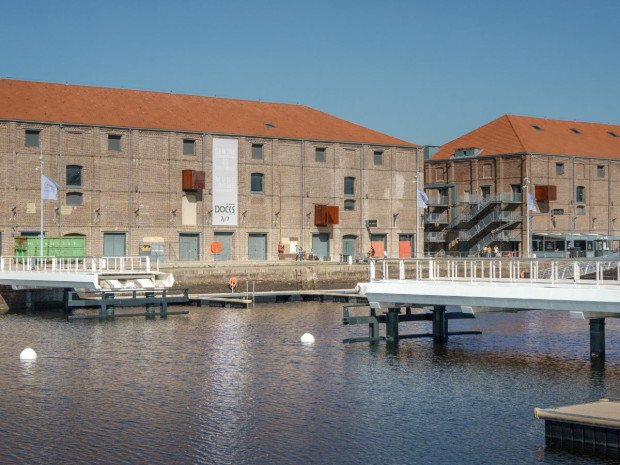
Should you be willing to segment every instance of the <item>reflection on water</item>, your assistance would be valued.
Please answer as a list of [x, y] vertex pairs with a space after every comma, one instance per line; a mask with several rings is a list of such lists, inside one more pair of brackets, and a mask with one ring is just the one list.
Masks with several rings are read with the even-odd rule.
[[[453, 336], [447, 345], [435, 345], [428, 339], [403, 340], [398, 346], [361, 343], [344, 346], [340, 341], [366, 329], [341, 325], [341, 304], [309, 303], [267, 304], [250, 309], [190, 308], [190, 315], [149, 322], [139, 318], [103, 323], [92, 321], [67, 322], [60, 316], [5, 315], [0, 317], [0, 386], [3, 395], [0, 405], [0, 463], [288, 464], [293, 463], [345, 464], [478, 463], [602, 463], [606, 461], [549, 450], [544, 445], [544, 422], [533, 419], [533, 407], [547, 407], [619, 397], [620, 353], [614, 344], [620, 332], [617, 323], [607, 320], [607, 361], [589, 362], [588, 322], [570, 320], [566, 313], [487, 314], [476, 320], [451, 321], [451, 330], [483, 330], [482, 336]], [[19, 362], [19, 352], [28, 345], [40, 354], [36, 362]], [[425, 322], [419, 326], [401, 325], [401, 334], [430, 331]], [[311, 332], [317, 340], [313, 345], [299, 344], [302, 333]]]

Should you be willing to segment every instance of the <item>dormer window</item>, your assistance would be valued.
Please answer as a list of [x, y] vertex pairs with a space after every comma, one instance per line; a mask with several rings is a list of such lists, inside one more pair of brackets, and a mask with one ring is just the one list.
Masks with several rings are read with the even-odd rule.
[[471, 147], [473, 148], [462, 148], [456, 149], [452, 157], [453, 158], [473, 158], [475, 157], [482, 152], [482, 149]]
[[576, 134], [580, 135], [582, 134], [581, 131], [577, 130], [579, 129], [574, 128], [570, 128], [570, 130]]
[[538, 131], [543, 131], [545, 130], [541, 127], [537, 125], [533, 124], [530, 126]]

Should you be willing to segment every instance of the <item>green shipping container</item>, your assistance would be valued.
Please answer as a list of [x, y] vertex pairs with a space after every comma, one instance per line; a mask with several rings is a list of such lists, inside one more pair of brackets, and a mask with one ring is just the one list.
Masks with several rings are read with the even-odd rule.
[[[65, 236], [63, 237], [44, 237], [43, 248], [43, 256], [69, 257], [72, 256], [85, 256], [86, 247], [85, 236]], [[41, 242], [40, 237], [32, 236], [20, 236], [15, 238], [14, 246], [15, 256], [20, 257], [26, 257], [31, 256], [36, 257], [41, 255], [40, 250]]]

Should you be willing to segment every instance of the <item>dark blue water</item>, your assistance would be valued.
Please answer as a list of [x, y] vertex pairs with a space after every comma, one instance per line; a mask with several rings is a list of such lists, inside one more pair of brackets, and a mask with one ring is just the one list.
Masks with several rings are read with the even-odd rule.
[[[0, 315], [0, 463], [5, 464], [352, 464], [607, 463], [604, 459], [578, 456], [545, 448], [544, 422], [533, 418], [533, 407], [548, 407], [620, 397], [620, 326], [607, 319], [607, 361], [594, 367], [589, 360], [588, 322], [570, 320], [567, 313], [488, 314], [477, 320], [450, 323], [453, 330], [482, 329], [481, 336], [452, 336], [447, 346], [435, 346], [427, 339], [402, 341], [398, 348], [364, 343], [342, 345], [342, 338], [366, 334], [365, 327], [341, 326], [341, 304], [302, 303], [296, 304], [263, 304], [249, 310], [190, 307], [191, 314], [152, 322], [133, 317], [103, 324], [95, 321], [66, 321], [60, 316]], [[19, 352], [28, 345], [40, 354], [32, 365], [18, 361]], [[317, 342], [309, 346], [298, 342], [303, 332], [312, 332]], [[401, 325], [401, 333], [429, 331], [429, 327]]]

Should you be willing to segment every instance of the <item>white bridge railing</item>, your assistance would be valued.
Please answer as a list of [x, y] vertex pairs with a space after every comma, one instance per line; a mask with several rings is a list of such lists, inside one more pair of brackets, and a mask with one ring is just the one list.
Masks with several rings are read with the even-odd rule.
[[585, 284], [620, 284], [620, 260], [577, 260], [563, 259], [559, 260], [539, 259], [493, 258], [477, 259], [448, 259], [427, 258], [423, 259], [390, 259], [370, 260], [370, 281], [393, 279], [404, 280], [421, 280], [498, 283], [513, 282], [528, 283], [556, 283], [581, 282]]
[[0, 259], [0, 272], [69, 272], [95, 274], [128, 273], [134, 272], [147, 273], [151, 273], [150, 257], [146, 256], [102, 257], [87, 256], [63, 257], [46, 256], [42, 257], [12, 256], [2, 256]]

